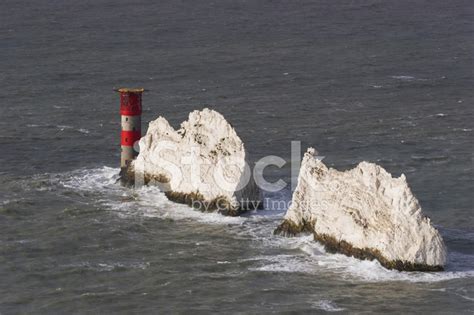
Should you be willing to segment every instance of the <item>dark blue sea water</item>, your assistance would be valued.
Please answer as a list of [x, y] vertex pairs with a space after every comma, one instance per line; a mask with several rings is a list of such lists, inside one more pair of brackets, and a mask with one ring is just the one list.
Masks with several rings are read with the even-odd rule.
[[[271, 313], [288, 312], [399, 313], [454, 314], [474, 312], [473, 120], [473, 30], [474, 6], [471, 1], [318, 1], [314, 0], [126, 1], [0, 1], [0, 314], [31, 313]], [[254, 161], [271, 153], [290, 160], [290, 141], [302, 140], [302, 149], [314, 145], [331, 166], [345, 170], [364, 160], [376, 162], [395, 175], [405, 174], [424, 211], [443, 234], [449, 253], [447, 271], [439, 273], [409, 273], [385, 270], [377, 263], [328, 254], [308, 237], [287, 239], [271, 235], [285, 211], [263, 211], [238, 218], [196, 212], [170, 202], [155, 188], [127, 189], [116, 184], [120, 156], [118, 98], [113, 87], [145, 87], [143, 120], [147, 122], [163, 114], [177, 127], [192, 110], [208, 107], [218, 110], [233, 124]], [[283, 169], [268, 169], [268, 179], [290, 179], [290, 162]], [[290, 200], [290, 189], [265, 196], [274, 200]]]

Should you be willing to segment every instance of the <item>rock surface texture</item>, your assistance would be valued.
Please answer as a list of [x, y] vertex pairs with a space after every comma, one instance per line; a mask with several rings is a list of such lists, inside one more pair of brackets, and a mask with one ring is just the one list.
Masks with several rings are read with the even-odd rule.
[[246, 152], [243, 143], [236, 133], [233, 127], [227, 122], [223, 116], [214, 110], [205, 109], [191, 112], [187, 121], [183, 122], [179, 130], [174, 129], [165, 118], [160, 117], [150, 123], [146, 134], [139, 142], [140, 152], [137, 158], [131, 163], [123, 177], [126, 182], [136, 184], [140, 179], [145, 184], [156, 183], [163, 189], [170, 200], [188, 204], [203, 211], [216, 211], [228, 215], [236, 215], [245, 210], [259, 208], [261, 204], [260, 193], [251, 176], [250, 170], [246, 161]]
[[410, 189], [403, 174], [398, 178], [394, 178], [383, 168], [373, 163], [361, 162], [357, 167], [343, 172], [329, 168], [320, 160], [315, 157], [315, 150], [311, 148], [304, 155], [298, 179], [298, 184], [293, 196], [292, 203], [286, 214], [284, 222], [275, 230], [275, 234], [290, 236], [303, 232], [313, 233], [316, 240], [324, 244], [329, 252], [338, 252], [361, 259], [378, 260], [385, 268], [410, 271], [442, 271], [446, 261], [446, 249], [442, 238], [439, 233], [431, 224], [429, 218], [423, 215], [420, 205]]

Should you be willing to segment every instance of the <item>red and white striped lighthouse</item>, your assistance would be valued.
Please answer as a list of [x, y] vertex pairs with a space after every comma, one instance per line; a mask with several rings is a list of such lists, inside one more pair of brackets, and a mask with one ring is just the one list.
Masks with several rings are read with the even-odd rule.
[[117, 90], [120, 94], [121, 131], [121, 169], [124, 170], [127, 166], [138, 154], [137, 143], [135, 143], [141, 139], [141, 124], [142, 102], [142, 94], [145, 90], [141, 88], [137, 89], [122, 88]]

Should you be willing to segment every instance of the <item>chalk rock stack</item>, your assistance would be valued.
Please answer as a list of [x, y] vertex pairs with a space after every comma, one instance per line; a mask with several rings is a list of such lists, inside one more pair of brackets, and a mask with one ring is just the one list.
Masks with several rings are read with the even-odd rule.
[[183, 122], [179, 130], [174, 129], [165, 118], [160, 117], [150, 123], [146, 134], [139, 142], [140, 153], [122, 176], [123, 180], [131, 184], [141, 180], [145, 184], [156, 184], [160, 186], [170, 200], [188, 204], [203, 211], [217, 211], [226, 215], [237, 215], [242, 211], [261, 207], [260, 192], [254, 181], [247, 163], [247, 157], [244, 145], [232, 126], [227, 122], [223, 116], [214, 110], [205, 109], [191, 112], [187, 121]]
[[322, 161], [315, 157], [315, 150], [311, 148], [304, 155], [296, 189], [293, 195], [292, 204], [288, 210], [283, 223], [275, 230], [275, 234], [290, 236], [303, 232], [309, 232], [331, 252], [338, 252], [361, 259], [378, 260], [385, 268], [410, 271], [442, 271], [446, 262], [446, 249], [442, 238], [439, 233], [431, 224], [429, 218], [423, 215], [420, 205], [408, 186], [405, 176], [394, 178], [383, 168], [373, 163], [363, 162], [353, 169], [342, 172], [327, 167]]

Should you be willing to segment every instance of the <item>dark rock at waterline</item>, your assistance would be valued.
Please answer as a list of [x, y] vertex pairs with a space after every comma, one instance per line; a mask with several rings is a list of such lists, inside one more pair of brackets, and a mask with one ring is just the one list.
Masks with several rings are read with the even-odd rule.
[[247, 211], [250, 211], [263, 209], [263, 202], [260, 200], [241, 200], [237, 202], [231, 202], [224, 196], [219, 196], [209, 201], [204, 198], [203, 195], [198, 192], [184, 193], [180, 192], [170, 191], [169, 180], [165, 175], [151, 175], [147, 173], [139, 175], [139, 179], [137, 179], [132, 165], [129, 165], [121, 169], [120, 174], [120, 183], [126, 187], [133, 187], [136, 185], [149, 185], [158, 186], [165, 194], [168, 199], [175, 202], [188, 205], [193, 208], [202, 212], [216, 212], [228, 216], [238, 216]]
[[340, 253], [350, 257], [354, 257], [363, 260], [375, 260], [379, 261], [381, 265], [388, 269], [394, 269], [400, 271], [426, 271], [435, 272], [444, 271], [444, 267], [439, 265], [430, 265], [397, 260], [390, 260], [384, 257], [379, 250], [368, 248], [359, 248], [355, 247], [343, 240], [338, 240], [335, 238], [326, 234], [319, 234], [314, 231], [314, 225], [308, 222], [304, 222], [301, 224], [296, 224], [289, 220], [284, 220], [274, 231], [274, 235], [279, 235], [287, 237], [294, 237], [303, 234], [313, 234], [314, 240], [322, 244], [327, 252], [332, 253]]

